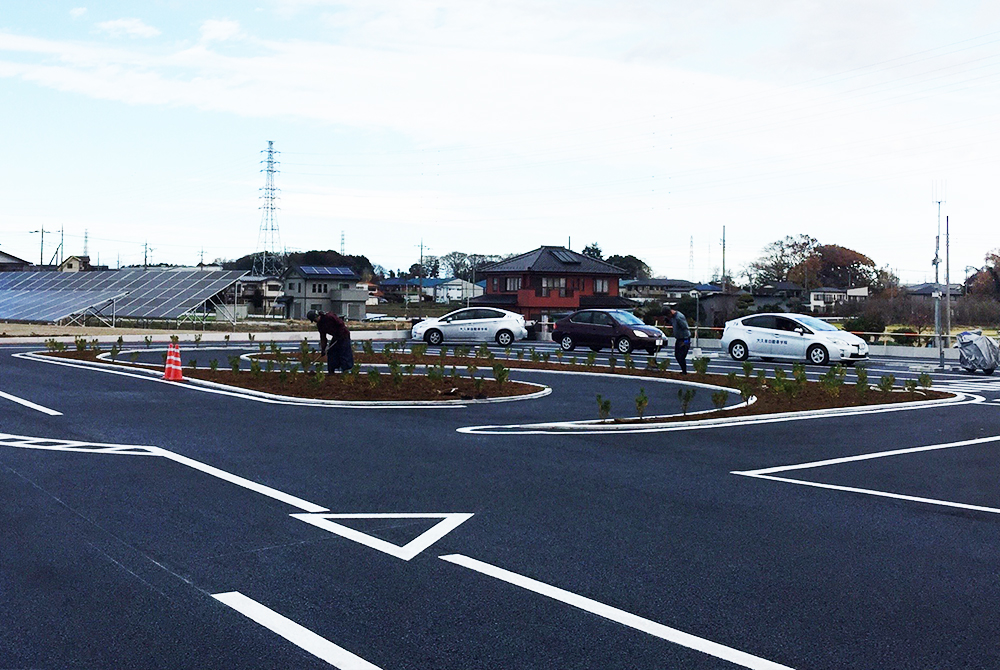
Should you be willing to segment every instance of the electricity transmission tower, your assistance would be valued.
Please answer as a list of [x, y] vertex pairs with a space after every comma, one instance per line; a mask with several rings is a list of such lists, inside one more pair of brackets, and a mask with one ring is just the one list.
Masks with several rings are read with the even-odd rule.
[[275, 216], [277, 208], [275, 204], [279, 191], [274, 184], [274, 176], [278, 171], [276, 166], [280, 164], [274, 157], [281, 152], [273, 150], [273, 141], [268, 141], [268, 148], [260, 153], [266, 153], [266, 160], [260, 162], [266, 163], [266, 168], [261, 171], [266, 173], [265, 185], [260, 196], [262, 215], [256, 251], [254, 255], [251, 273], [256, 276], [270, 276], [279, 275], [282, 269], [283, 259], [283, 253], [278, 226]]

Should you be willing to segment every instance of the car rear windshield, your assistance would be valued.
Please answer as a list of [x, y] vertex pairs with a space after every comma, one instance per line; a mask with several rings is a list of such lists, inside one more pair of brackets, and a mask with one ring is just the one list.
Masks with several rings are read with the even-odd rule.
[[643, 321], [632, 314], [624, 311], [617, 310], [611, 313], [616, 320], [625, 325], [645, 325]]
[[824, 321], [813, 317], [801, 315], [797, 315], [795, 318], [803, 324], [816, 331], [837, 331], [837, 328]]

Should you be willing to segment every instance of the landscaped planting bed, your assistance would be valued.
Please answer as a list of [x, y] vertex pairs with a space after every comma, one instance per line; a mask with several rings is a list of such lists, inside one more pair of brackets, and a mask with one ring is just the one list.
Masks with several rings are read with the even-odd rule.
[[[184, 367], [184, 376], [273, 394], [315, 399], [376, 401], [490, 398], [525, 395], [538, 391], [537, 386], [507, 380], [511, 368], [609, 374], [676, 380], [724, 387], [738, 391], [744, 400], [755, 399], [752, 404], [727, 410], [726, 416], [746, 416], [781, 412], [856, 407], [948, 398], [951, 394], [931, 390], [929, 374], [898, 386], [891, 374], [870, 381], [863, 365], [854, 369], [857, 379], [847, 384], [845, 367], [829, 366], [820, 381], [807, 381], [804, 365], [778, 366], [757, 369], [745, 361], [742, 372], [725, 375], [707, 374], [708, 358], [694, 360], [692, 374], [682, 375], [669, 369], [670, 360], [650, 357], [611, 356], [609, 365], [597, 365], [595, 354], [578, 355], [507, 349], [498, 356], [484, 346], [429, 349], [425, 344], [413, 345], [408, 353], [391, 343], [377, 353], [368, 340], [355, 353], [354, 371], [344, 375], [322, 375], [324, 362], [306, 341], [296, 353], [289, 353], [272, 344], [259, 344], [259, 353], [253, 354], [250, 371], [239, 370], [239, 356], [230, 356], [222, 369], [195, 368], [189, 364]], [[678, 390], [678, 410], [687, 415], [687, 407], [698, 393], [710, 394], [713, 405], [721, 410], [730, 400], [731, 392], [687, 387]], [[96, 361], [100, 351], [77, 342], [77, 351], [51, 351], [52, 355]], [[643, 390], [636, 398], [635, 414], [628, 410], [627, 415], [642, 417], [648, 398]], [[127, 354], [113, 348], [110, 352], [118, 365], [132, 365]], [[598, 414], [603, 418], [611, 417], [606, 401], [598, 397]]]

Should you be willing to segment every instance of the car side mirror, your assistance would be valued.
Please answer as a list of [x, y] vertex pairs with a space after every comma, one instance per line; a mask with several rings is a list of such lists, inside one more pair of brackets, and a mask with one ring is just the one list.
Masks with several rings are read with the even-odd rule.
[[800, 335], [804, 335], [805, 331], [804, 329], [800, 327], [801, 328], [795, 328], [794, 331]]

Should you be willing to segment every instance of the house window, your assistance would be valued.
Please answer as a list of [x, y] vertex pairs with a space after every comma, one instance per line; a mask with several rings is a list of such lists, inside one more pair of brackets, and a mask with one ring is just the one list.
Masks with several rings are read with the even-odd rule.
[[277, 292], [281, 290], [281, 286], [278, 284], [269, 284], [268, 286], [268, 290], [273, 292]]
[[606, 279], [594, 279], [594, 294], [607, 294], [609, 291], [609, 280], [605, 278]]
[[499, 278], [496, 277], [492, 278], [492, 291], [496, 293], [499, 289], [498, 288], [498, 279]]
[[505, 280], [505, 291], [519, 291], [521, 288], [521, 277], [506, 277]]
[[549, 297], [553, 292], [557, 292], [559, 297], [566, 297], [566, 277], [542, 277], [542, 297]]

